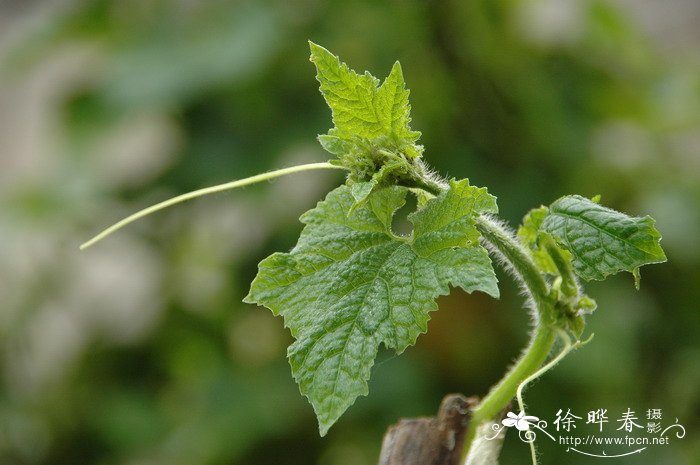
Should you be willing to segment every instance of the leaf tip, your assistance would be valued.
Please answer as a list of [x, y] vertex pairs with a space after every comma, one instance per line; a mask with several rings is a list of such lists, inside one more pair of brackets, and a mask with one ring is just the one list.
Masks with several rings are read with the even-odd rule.
[[308, 40], [309, 47], [312, 54], [316, 51], [323, 48], [323, 47], [310, 40]]
[[242, 302], [246, 304], [256, 305], [260, 305], [259, 299], [258, 296], [254, 296], [255, 290], [255, 282], [253, 282], [247, 294], [243, 297]]
[[320, 58], [325, 55], [325, 56], [329, 56], [335, 58], [335, 57], [332, 53], [322, 46], [315, 43], [310, 40], [308, 41], [311, 54], [310, 57], [310, 61], [314, 63]]
[[325, 437], [329, 430], [332, 425], [333, 424], [327, 424], [324, 422], [319, 421], [319, 433], [320, 437]]
[[395, 74], [400, 77], [403, 77], [402, 68], [400, 63], [397, 59], [397, 61], [395, 61], [391, 68], [389, 76], [391, 76]]

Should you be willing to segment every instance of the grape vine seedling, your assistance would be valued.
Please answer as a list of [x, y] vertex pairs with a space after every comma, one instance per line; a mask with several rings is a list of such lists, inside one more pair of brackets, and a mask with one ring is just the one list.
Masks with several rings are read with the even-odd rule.
[[[288, 174], [315, 169], [346, 169], [347, 180], [301, 217], [304, 226], [296, 245], [289, 253], [276, 253], [263, 260], [244, 302], [266, 306], [276, 315], [281, 315], [296, 341], [287, 349], [293, 376], [316, 412], [322, 436], [360, 395], [368, 394], [368, 380], [380, 343], [400, 354], [427, 330], [429, 313], [437, 309], [435, 298], [449, 293], [451, 285], [469, 292], [481, 291], [497, 299], [499, 292], [491, 258], [507, 268], [524, 290], [534, 323], [530, 342], [516, 362], [473, 410], [464, 446], [465, 458], [481, 424], [493, 420], [516, 395], [523, 412], [521, 389], [580, 344], [586, 316], [596, 308], [595, 302], [585, 294], [579, 280], [601, 280], [620, 271], [632, 272], [637, 288], [640, 280], [639, 266], [666, 261], [653, 219], [632, 217], [602, 206], [598, 200], [571, 194], [529, 212], [516, 233], [498, 219], [496, 199], [486, 188], [472, 186], [467, 179], [442, 179], [425, 165], [419, 133], [410, 128], [410, 106], [400, 63], [395, 63], [383, 83], [367, 72], [359, 75], [323, 47], [310, 42], [311, 60], [316, 68], [322, 94], [331, 110], [334, 127], [317, 139], [334, 157], [330, 162], [296, 166], [185, 194], [154, 206], [126, 218], [83, 245], [83, 249], [134, 220], [171, 205], [206, 194], [243, 186]], [[408, 216], [414, 230], [407, 236], [392, 231], [392, 218], [410, 194], [417, 199], [415, 211]], [[558, 339], [563, 348], [550, 362], [546, 361]]]

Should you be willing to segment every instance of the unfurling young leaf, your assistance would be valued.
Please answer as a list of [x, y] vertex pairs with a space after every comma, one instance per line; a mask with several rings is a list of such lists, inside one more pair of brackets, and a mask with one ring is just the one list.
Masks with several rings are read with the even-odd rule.
[[335, 127], [328, 133], [342, 140], [351, 140], [358, 138], [372, 139], [384, 136], [399, 141], [414, 143], [420, 136], [420, 132], [412, 131], [409, 126], [410, 120], [410, 105], [408, 101], [409, 91], [406, 89], [400, 64], [396, 62], [386, 80], [379, 87], [379, 80], [367, 72], [361, 75], [357, 74], [344, 63], [340, 62], [339, 58], [321, 46], [311, 43], [311, 61], [315, 64], [321, 92], [332, 112]]
[[[518, 229], [517, 236], [521, 243], [530, 249], [533, 259], [538, 267], [543, 271], [552, 275], [556, 275], [558, 271], [555, 263], [545, 248], [540, 245], [540, 238], [543, 233], [540, 229], [542, 223], [548, 214], [549, 208], [542, 206], [538, 208], [533, 209], [524, 217], [522, 225]], [[567, 253], [564, 249], [562, 252]]]
[[575, 271], [584, 280], [602, 280], [607, 276], [622, 271], [632, 272], [638, 287], [638, 269], [641, 265], [664, 262], [666, 257], [659, 243], [662, 234], [654, 227], [655, 221], [649, 217], [632, 217], [605, 207], [578, 195], [561, 197], [550, 206], [549, 213], [542, 222], [541, 229], [551, 234], [559, 244], [571, 252]]
[[396, 62], [387, 78], [379, 86], [379, 80], [368, 73], [358, 74], [323, 47], [310, 43], [312, 61], [316, 67], [321, 92], [331, 110], [334, 126], [327, 134], [318, 136], [319, 141], [325, 150], [337, 156], [335, 163], [350, 169], [349, 183], [363, 183], [353, 190], [357, 204], [362, 203], [372, 191], [385, 186], [399, 184], [416, 173], [417, 160], [422, 154], [422, 147], [416, 143], [421, 133], [410, 129], [410, 119], [409, 92], [406, 88], [400, 64]]
[[390, 229], [394, 212], [403, 205], [407, 188], [391, 187], [372, 192], [365, 203], [354, 208], [355, 200], [349, 186], [342, 186], [329, 193], [325, 200], [300, 218], [306, 225], [297, 244], [290, 253], [275, 253], [260, 263], [258, 274], [245, 301], [265, 305], [277, 315], [282, 315], [296, 340], [288, 350], [292, 371], [302, 393], [308, 397], [317, 415], [322, 436], [358, 396], [368, 393], [367, 382], [380, 342], [400, 353], [414, 343], [419, 334], [426, 331], [430, 312], [436, 309], [435, 298], [449, 292], [449, 285], [462, 287], [466, 292], [481, 291], [498, 297], [497, 281], [487, 252], [479, 243], [479, 234], [474, 224], [477, 214], [497, 211], [495, 199], [482, 188], [472, 187], [465, 181], [451, 182], [449, 188], [408, 217], [415, 227], [411, 237], [396, 236]]

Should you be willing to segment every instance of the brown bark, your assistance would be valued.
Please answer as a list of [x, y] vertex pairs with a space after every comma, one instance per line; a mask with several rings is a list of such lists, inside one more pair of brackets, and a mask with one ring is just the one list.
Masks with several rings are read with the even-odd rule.
[[427, 417], [402, 420], [389, 428], [384, 437], [378, 465], [458, 465], [472, 407], [476, 405], [478, 398], [467, 398], [460, 394], [450, 394], [445, 396], [440, 406], [437, 417]]

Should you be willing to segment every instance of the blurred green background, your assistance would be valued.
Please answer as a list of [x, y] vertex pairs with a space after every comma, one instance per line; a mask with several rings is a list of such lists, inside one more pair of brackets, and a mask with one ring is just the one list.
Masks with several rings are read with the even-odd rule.
[[[427, 160], [443, 174], [467, 178], [498, 196], [502, 215], [515, 226], [528, 209], [570, 193], [602, 194], [604, 204], [637, 215], [656, 217], [669, 261], [643, 269], [642, 290], [635, 292], [630, 274], [587, 286], [600, 306], [587, 325], [596, 338], [527, 391], [531, 413], [551, 421], [559, 408], [584, 416], [589, 409], [608, 408], [611, 421], [629, 407], [641, 417], [648, 408], [663, 409], [665, 424], [678, 418], [689, 434], [615, 464], [700, 464], [700, 89], [700, 4], [693, 0], [653, 1], [542, 0], [392, 1], [1, 0], [0, 5], [0, 465], [290, 464], [375, 465], [384, 429], [402, 417], [434, 414], [442, 396], [452, 391], [482, 396], [525, 344], [528, 322], [515, 286], [502, 273], [502, 300], [456, 291], [440, 301], [427, 333], [401, 357], [383, 351], [373, 372], [369, 397], [360, 398], [324, 439], [319, 438], [313, 411], [297, 390], [284, 355], [291, 336], [268, 310], [240, 303], [261, 259], [271, 252], [291, 249], [301, 228], [297, 217], [343, 179], [335, 172], [313, 172], [191, 202], [141, 221], [82, 254], [77, 245], [126, 214], [175, 194], [279, 167], [327, 159], [314, 137], [332, 125], [308, 59], [308, 39], [326, 46], [356, 69], [385, 77], [396, 58], [402, 63], [413, 106], [413, 127], [422, 131]], [[542, 463], [600, 463], [541, 440]], [[503, 464], [527, 463], [529, 450], [511, 433], [502, 456]]]

